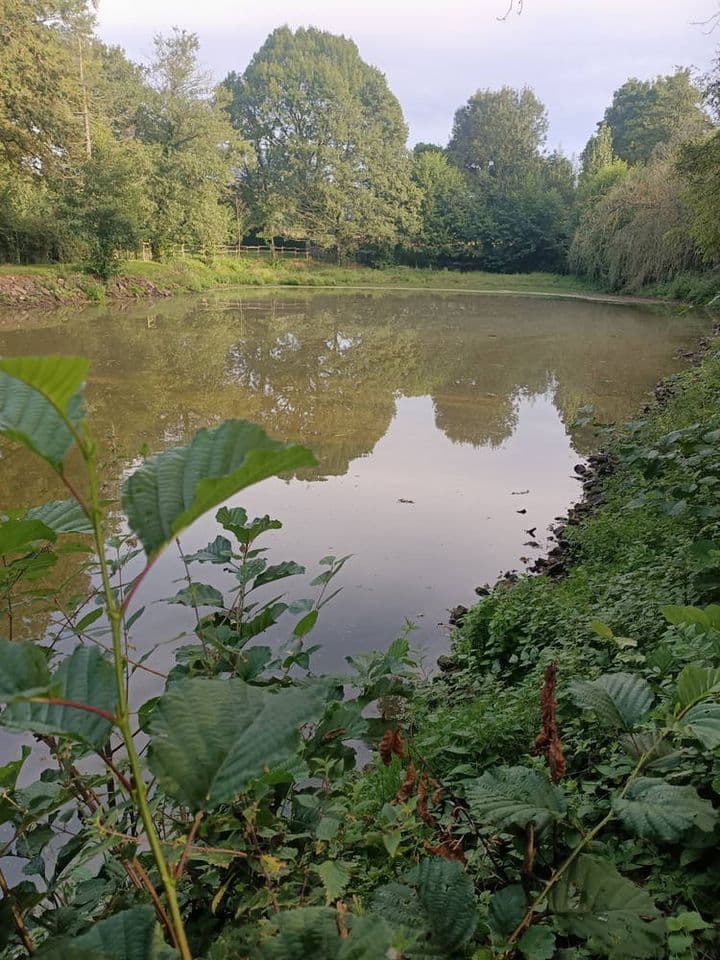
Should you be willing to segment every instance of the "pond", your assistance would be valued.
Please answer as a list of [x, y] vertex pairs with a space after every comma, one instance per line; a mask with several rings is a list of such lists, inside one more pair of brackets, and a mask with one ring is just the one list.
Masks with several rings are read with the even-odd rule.
[[[657, 307], [496, 295], [232, 290], [204, 298], [175, 299], [150, 304], [49, 311], [4, 311], [0, 316], [0, 354], [79, 353], [92, 358], [88, 408], [103, 450], [109, 497], [117, 494], [117, 482], [144, 449], [153, 451], [187, 440], [197, 428], [231, 417], [250, 418], [278, 438], [303, 442], [315, 451], [320, 466], [293, 478], [266, 481], [232, 501], [254, 515], [271, 514], [285, 525], [266, 538], [272, 560], [293, 559], [308, 566], [308, 578], [318, 572], [317, 561], [326, 554], [353, 554], [337, 581], [345, 589], [324, 609], [312, 640], [323, 645], [315, 666], [327, 670], [343, 669], [345, 656], [387, 645], [410, 621], [417, 626], [411, 641], [426, 650], [428, 666], [448, 647], [448, 607], [473, 602], [475, 585], [493, 581], [503, 570], [523, 568], [547, 542], [548, 526], [580, 493], [572, 466], [594, 447], [592, 431], [574, 427], [580, 407], [591, 403], [599, 420], [610, 421], [636, 414], [659, 377], [681, 366], [674, 356], [709, 328], [703, 316]], [[49, 473], [12, 446], [2, 444], [0, 508], [36, 505], [64, 494]], [[133, 637], [140, 651], [193, 627], [183, 607], [150, 604]], [[138, 605], [174, 593], [183, 569], [171, 550], [158, 563], [137, 597]], [[201, 547], [218, 533], [212, 514], [198, 522], [182, 539], [187, 552]], [[289, 596], [308, 595], [302, 577], [285, 582]], [[171, 662], [167, 644], [148, 661], [162, 668]], [[204, 566], [200, 577], [222, 585], [222, 574]]]

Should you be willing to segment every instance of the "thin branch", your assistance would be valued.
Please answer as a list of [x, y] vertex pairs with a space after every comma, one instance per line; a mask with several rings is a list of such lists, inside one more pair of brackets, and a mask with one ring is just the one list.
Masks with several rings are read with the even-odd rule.
[[98, 754], [101, 758], [129, 795], [132, 796], [133, 789], [132, 784], [124, 774], [120, 771], [109, 757], [104, 753], [98, 750]]
[[506, 21], [513, 12], [520, 16], [523, 12], [524, 0], [509, 0], [509, 5], [504, 15], [496, 18], [502, 22]]
[[135, 593], [151, 569], [158, 555], [156, 555], [148, 560], [145, 567], [135, 579], [127, 594], [125, 596], [120, 606], [120, 610], [123, 615], [126, 613], [130, 603]]
[[10, 906], [10, 910], [16, 931], [28, 955], [32, 955], [35, 949], [33, 940], [25, 924], [23, 915], [8, 885], [4, 873], [0, 867], [0, 890], [3, 894], [3, 896]]
[[196, 814], [175, 871], [175, 877], [177, 881], [182, 877], [189, 852], [197, 835], [203, 815], [202, 809]]

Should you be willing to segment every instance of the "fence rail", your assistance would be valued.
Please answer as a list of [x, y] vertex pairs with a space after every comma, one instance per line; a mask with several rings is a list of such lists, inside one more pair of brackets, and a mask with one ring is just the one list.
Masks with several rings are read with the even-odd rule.
[[[199, 257], [204, 259], [208, 257], [236, 257], [251, 256], [258, 257], [267, 256], [271, 259], [286, 258], [310, 260], [311, 256], [310, 248], [283, 247], [263, 245], [251, 245], [243, 244], [204, 246], [196, 247], [182, 243], [175, 245], [173, 253], [180, 258], [191, 257]], [[124, 260], [153, 261], [153, 256], [150, 242], [143, 242], [140, 250], [125, 249], [116, 251], [116, 258]]]

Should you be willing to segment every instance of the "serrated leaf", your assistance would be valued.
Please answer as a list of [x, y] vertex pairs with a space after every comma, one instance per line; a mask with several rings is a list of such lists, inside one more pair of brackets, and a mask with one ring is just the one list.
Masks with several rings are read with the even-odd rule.
[[683, 717], [682, 726], [700, 740], [707, 749], [713, 750], [720, 746], [720, 704], [709, 702], [701, 702], [690, 709]]
[[527, 898], [524, 890], [520, 884], [512, 884], [495, 892], [490, 901], [488, 918], [491, 931], [496, 941], [503, 942], [511, 935], [523, 918], [527, 910]]
[[52, 945], [37, 953], [38, 960], [170, 960], [177, 957], [177, 953], [166, 945], [152, 908], [148, 906], [138, 906], [120, 912], [94, 925], [90, 930], [68, 942]]
[[720, 669], [708, 668], [689, 663], [682, 671], [677, 680], [676, 691], [677, 701], [680, 707], [686, 707], [711, 694], [720, 691]]
[[336, 960], [340, 942], [336, 911], [326, 907], [307, 907], [282, 912], [275, 917], [272, 924], [276, 932], [275, 936], [267, 938], [260, 946], [260, 956], [269, 960]]
[[550, 894], [549, 901], [556, 925], [560, 932], [586, 940], [591, 951], [614, 960], [655, 957], [661, 950], [665, 933], [665, 925], [648, 893], [620, 874], [609, 861], [581, 854], [568, 869]]
[[71, 402], [75, 396], [83, 387], [90, 368], [90, 361], [81, 357], [51, 355], [47, 356], [28, 356], [0, 359], [0, 371], [26, 384], [44, 396], [58, 411], [66, 413]]
[[371, 903], [371, 911], [392, 923], [398, 923], [412, 930], [423, 930], [427, 924], [426, 918], [417, 893], [412, 887], [402, 884], [391, 882], [377, 889], [373, 893]]
[[[62, 699], [99, 708], [110, 713], [114, 713], [117, 701], [114, 671], [110, 663], [96, 647], [78, 646], [69, 657], [65, 658], [50, 679], [49, 694], [53, 699]], [[64, 736], [80, 740], [97, 749], [107, 741], [112, 726], [109, 720], [100, 715], [76, 707], [24, 701], [9, 704], [2, 718], [4, 725], [37, 733]]]
[[554, 932], [546, 926], [535, 925], [529, 928], [518, 942], [518, 948], [526, 960], [551, 960], [555, 955], [555, 946], [556, 938]]
[[295, 444], [285, 445], [268, 437], [261, 428], [246, 421], [230, 420], [216, 428], [200, 430], [188, 445], [167, 450], [150, 458], [129, 477], [123, 487], [122, 502], [131, 529], [138, 535], [148, 556], [152, 556], [198, 517], [239, 491], [265, 478], [301, 467], [316, 465], [315, 457], [305, 448]]
[[173, 597], [168, 598], [166, 602], [173, 604], [178, 604], [186, 606], [203, 606], [224, 607], [224, 596], [218, 589], [210, 585], [198, 582], [194, 582], [177, 592]]
[[60, 501], [52, 501], [38, 507], [32, 508], [25, 514], [26, 519], [34, 519], [42, 522], [59, 534], [68, 533], [93, 533], [92, 523], [78, 501], [71, 499]]
[[710, 802], [701, 798], [693, 786], [674, 786], [660, 779], [639, 778], [630, 785], [624, 798], [614, 798], [613, 808], [625, 827], [640, 837], [675, 843], [688, 831], [694, 827], [706, 832], [712, 832], [718, 817]]
[[473, 883], [458, 862], [438, 857], [424, 858], [419, 865], [417, 887], [419, 900], [425, 911], [434, 939], [446, 951], [453, 952], [469, 941], [473, 936], [479, 919]]
[[0, 524], [0, 554], [14, 553], [26, 550], [31, 544], [41, 541], [55, 542], [57, 538], [56, 533], [44, 523], [35, 519], [12, 519]]
[[563, 792], [541, 772], [523, 767], [501, 767], [487, 772], [466, 786], [466, 794], [472, 814], [482, 824], [488, 824], [500, 830], [513, 825], [524, 828], [531, 821], [539, 831], [565, 816], [566, 804]]
[[228, 508], [223, 506], [216, 515], [216, 520], [227, 530], [233, 533], [240, 543], [245, 544], [249, 543], [268, 530], [282, 528], [282, 524], [279, 520], [273, 519], [268, 515], [248, 521], [247, 512], [241, 507]]
[[600, 720], [610, 727], [632, 730], [638, 722], [650, 709], [654, 701], [654, 695], [649, 685], [643, 678], [633, 674], [621, 673], [605, 674], [593, 681], [576, 681], [570, 684], [570, 693], [575, 703], [583, 709], [594, 712]]
[[326, 903], [330, 904], [341, 897], [350, 881], [351, 874], [347, 864], [337, 861], [328, 860], [322, 863], [315, 868], [322, 881], [325, 892]]
[[255, 579], [253, 588], [291, 576], [299, 575], [305, 573], [305, 568], [293, 561], [284, 561], [279, 564], [269, 566], [258, 576]]
[[174, 684], [158, 701], [151, 716], [149, 766], [167, 793], [197, 811], [230, 801], [252, 781], [286, 760], [295, 753], [300, 737], [300, 728], [307, 722], [318, 719], [323, 712], [324, 696], [318, 687], [293, 687], [273, 692], [266, 688], [250, 686], [241, 680], [191, 679]]
[[31, 642], [13, 642], [0, 638], [0, 701], [6, 701], [28, 692], [40, 691], [50, 684], [50, 673], [44, 653]]
[[186, 562], [198, 562], [203, 563], [208, 562], [216, 564], [228, 563], [232, 557], [232, 546], [230, 541], [225, 537], [218, 535], [212, 542], [208, 543], [206, 547], [193, 554], [185, 556]]
[[[82, 383], [85, 376], [79, 377], [81, 366], [87, 362], [76, 358], [51, 357], [39, 358], [28, 357], [0, 360], [0, 432], [20, 443], [43, 458], [56, 470], [60, 471], [66, 454], [75, 441], [67, 420], [77, 427], [83, 416], [82, 396], [79, 391], [66, 400], [66, 391], [71, 383]], [[43, 393], [42, 380], [44, 375], [48, 377]]]

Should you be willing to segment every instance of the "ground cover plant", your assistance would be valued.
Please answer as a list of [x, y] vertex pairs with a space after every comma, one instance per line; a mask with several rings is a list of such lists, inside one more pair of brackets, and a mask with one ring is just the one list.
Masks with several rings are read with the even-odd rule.
[[[6, 516], [0, 528], [4, 638], [0, 642], [0, 724], [28, 734], [28, 744], [0, 772], [3, 835], [0, 914], [3, 955], [56, 957], [359, 958], [691, 958], [717, 955], [717, 811], [720, 793], [720, 640], [717, 418], [720, 360], [713, 356], [668, 387], [668, 404], [604, 439], [618, 466], [604, 484], [605, 505], [566, 534], [575, 560], [568, 578], [533, 577], [495, 590], [468, 615], [455, 640], [455, 672], [429, 682], [418, 676], [405, 635], [383, 652], [350, 659], [347, 676], [319, 676], [313, 671], [311, 633], [348, 557], [322, 557], [311, 597], [292, 598], [287, 584], [303, 569], [296, 561], [270, 562], [261, 537], [280, 522], [219, 505], [249, 484], [312, 463], [310, 451], [269, 439], [260, 429], [240, 420], [199, 432], [189, 444], [145, 459], [124, 479], [121, 522], [100, 492], [97, 448], [82, 404], [87, 363], [75, 357], [0, 360], [0, 432], [35, 452], [67, 485], [70, 498]], [[145, 702], [134, 701], [136, 678], [151, 669], [132, 643], [144, 617], [138, 591], [161, 550], [180, 548], [185, 573], [169, 603], [187, 606], [194, 631], [174, 647], [174, 665]], [[215, 509], [218, 535], [192, 555], [176, 542], [195, 518]], [[69, 556], [81, 570], [60, 592], [52, 577]], [[225, 572], [226, 591], [204, 581], [208, 564]], [[49, 758], [38, 777], [27, 776], [39, 749]], [[267, 640], [269, 629], [285, 624], [285, 641]], [[358, 742], [377, 747], [366, 767]]]

